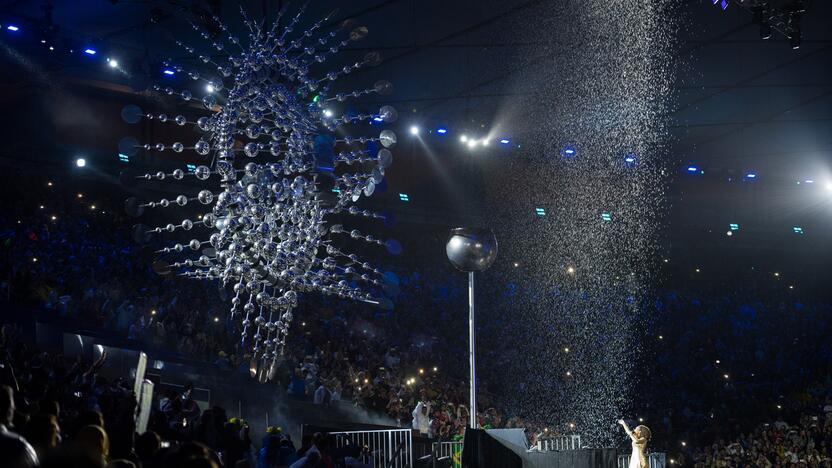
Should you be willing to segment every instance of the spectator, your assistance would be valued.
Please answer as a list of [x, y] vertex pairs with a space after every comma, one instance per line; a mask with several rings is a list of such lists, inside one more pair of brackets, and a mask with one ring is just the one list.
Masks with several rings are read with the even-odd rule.
[[319, 385], [314, 394], [314, 398], [313, 403], [319, 405], [329, 405], [332, 400], [332, 393], [327, 386], [326, 380], [321, 379]]
[[75, 438], [75, 444], [78, 451], [83, 457], [97, 465], [106, 466], [109, 455], [109, 439], [106, 433], [102, 427], [94, 425], [86, 425], [80, 429]]
[[33, 447], [24, 438], [10, 430], [12, 418], [15, 411], [13, 388], [4, 385], [0, 387], [0, 451], [2, 459], [9, 468], [26, 468], [38, 466], [38, 457]]
[[431, 402], [425, 403], [420, 400], [413, 411], [413, 429], [418, 431], [421, 435], [428, 435], [430, 424], [430, 415]]
[[55, 415], [41, 412], [32, 416], [29, 421], [24, 432], [27, 440], [32, 444], [40, 459], [44, 459], [46, 455], [55, 449], [60, 442], [60, 429], [57, 419]]

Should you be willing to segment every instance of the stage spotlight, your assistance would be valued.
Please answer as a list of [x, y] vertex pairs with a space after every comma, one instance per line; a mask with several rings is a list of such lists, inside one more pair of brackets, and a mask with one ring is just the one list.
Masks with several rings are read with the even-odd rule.
[[631, 164], [635, 163], [636, 159], [634, 155], [630, 154], [627, 154], [624, 159], [625, 163], [630, 164]]
[[489, 140], [487, 139], [483, 139], [481, 143], [482, 143], [483, 146], [488, 146], [489, 144]]
[[[214, 85], [209, 83], [209, 84], [206, 85], [206, 92], [211, 93], [212, 93], [216, 90], [215, 89]], [[326, 112], [330, 112], [331, 114], [331, 111], [325, 110], [324, 113], [326, 116]]]
[[571, 157], [576, 155], [577, 151], [574, 147], [570, 146], [565, 146], [562, 151], [562, 155], [566, 157]]
[[50, 51], [54, 51], [54, 47], [52, 46], [50, 46], [49, 49]]
[[86, 160], [83, 158], [77, 158], [75, 161], [76, 168], [77, 167], [82, 168], [86, 166]]
[[460, 140], [463, 144], [464, 143], [468, 141], [468, 139], [467, 135], [464, 134], [460, 136]]
[[747, 180], [748, 179], [752, 179], [752, 180], [757, 178], [757, 174], [752, 172], [748, 173], [746, 175]]
[[832, 191], [832, 183], [827, 183], [825, 187], [827, 191]]
[[91, 48], [88, 48], [84, 50], [84, 54], [85, 53], [89, 55], [94, 55], [98, 52], [96, 50]]
[[505, 138], [504, 138], [500, 140], [500, 142], [501, 144], [506, 145], [510, 144], [510, 140]]
[[167, 68], [163, 70], [163, 73], [170, 76], [175, 74], [175, 72], [173, 69]]
[[420, 130], [418, 126], [411, 126], [409, 131], [411, 135], [418, 135]]
[[20, 28], [18, 26], [14, 25], [8, 25], [7, 28], [7, 30], [15, 32], [19, 31]]
[[108, 63], [111, 68], [117, 68], [118, 66], [119, 65], [117, 60], [113, 59], [108, 59]]
[[329, 109], [324, 109], [323, 114], [325, 117], [329, 118], [333, 116], [333, 112]]
[[385, 120], [382, 117], [378, 116], [373, 118], [373, 121], [378, 122], [382, 122]]
[[695, 166], [688, 166], [687, 169], [688, 172], [691, 173], [696, 173], [698, 170], [699, 169]]
[[437, 133], [445, 135], [448, 131], [446, 128], [442, 127], [441, 127], [437, 129]]

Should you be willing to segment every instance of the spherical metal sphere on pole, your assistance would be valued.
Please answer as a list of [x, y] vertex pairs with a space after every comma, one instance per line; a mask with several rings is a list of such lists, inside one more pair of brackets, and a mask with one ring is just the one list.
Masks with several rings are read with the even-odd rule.
[[498, 248], [496, 237], [490, 229], [479, 228], [460, 227], [451, 230], [450, 237], [446, 245], [446, 254], [452, 264], [458, 269], [465, 272], [482, 271], [490, 267], [496, 259]]
[[469, 427], [477, 429], [476, 376], [476, 345], [475, 322], [475, 272], [485, 270], [492, 265], [497, 255], [498, 247], [495, 235], [491, 230], [483, 228], [468, 228], [462, 227], [451, 230], [451, 234], [446, 246], [446, 253], [450, 261], [457, 269], [468, 273], [469, 283], [468, 291], [469, 305], [469, 355], [470, 389]]

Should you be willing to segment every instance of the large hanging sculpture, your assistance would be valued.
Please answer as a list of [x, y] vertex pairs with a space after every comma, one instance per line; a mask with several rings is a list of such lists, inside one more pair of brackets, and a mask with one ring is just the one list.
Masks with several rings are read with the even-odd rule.
[[[193, 25], [215, 50], [230, 54], [224, 61], [177, 41], [178, 46], [210, 70], [191, 70], [170, 61], [163, 63], [173, 73], [186, 74], [207, 93], [201, 103], [206, 114], [195, 119], [180, 115], [173, 117], [145, 113], [133, 105], [124, 110], [124, 119], [135, 123], [143, 118], [179, 126], [196, 126], [203, 136], [191, 142], [141, 144], [129, 137], [120, 141], [120, 152], [153, 151], [194, 151], [206, 161], [191, 171], [177, 170], [139, 176], [143, 180], [178, 181], [192, 176], [202, 187], [194, 194], [143, 203], [134, 198], [127, 199], [127, 211], [137, 216], [149, 209], [198, 205], [209, 212], [199, 220], [184, 219], [178, 223], [152, 228], [140, 225], [135, 228], [138, 237], [161, 233], [194, 232], [191, 241], [166, 247], [159, 254], [181, 254], [173, 265], [183, 276], [220, 281], [222, 285], [233, 285], [230, 315], [241, 323], [243, 349], [252, 355], [252, 372], [265, 379], [283, 350], [299, 292], [318, 293], [371, 303], [390, 303], [380, 292], [384, 274], [371, 264], [337, 248], [333, 242], [338, 235], [396, 250], [396, 241], [384, 241], [327, 221], [334, 215], [345, 214], [368, 218], [383, 218], [354, 204], [363, 196], [371, 196], [393, 158], [388, 148], [396, 144], [396, 134], [385, 129], [373, 137], [348, 135], [355, 128], [372, 129], [397, 119], [396, 109], [385, 105], [376, 113], [336, 115], [329, 106], [374, 93], [386, 96], [393, 88], [389, 82], [379, 81], [371, 88], [352, 91], [334, 90], [338, 79], [360, 68], [379, 64], [378, 53], [369, 53], [360, 61], [327, 72], [321, 70], [342, 48], [368, 34], [365, 27], [322, 32], [327, 17], [296, 34], [302, 11], [279, 28], [284, 9], [270, 28], [242, 16], [249, 31], [248, 43], [233, 36], [217, 16], [212, 19], [222, 32], [215, 38]], [[195, 99], [192, 91], [155, 86], [156, 91], [191, 103]]]

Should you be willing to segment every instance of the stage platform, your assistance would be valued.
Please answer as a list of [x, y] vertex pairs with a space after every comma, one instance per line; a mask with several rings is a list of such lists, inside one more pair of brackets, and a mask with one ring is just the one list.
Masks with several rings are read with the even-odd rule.
[[526, 439], [522, 429], [492, 430], [467, 429], [462, 456], [462, 467], [467, 468], [616, 468], [618, 455], [616, 449], [589, 449], [541, 452], [537, 451], [528, 451]]

